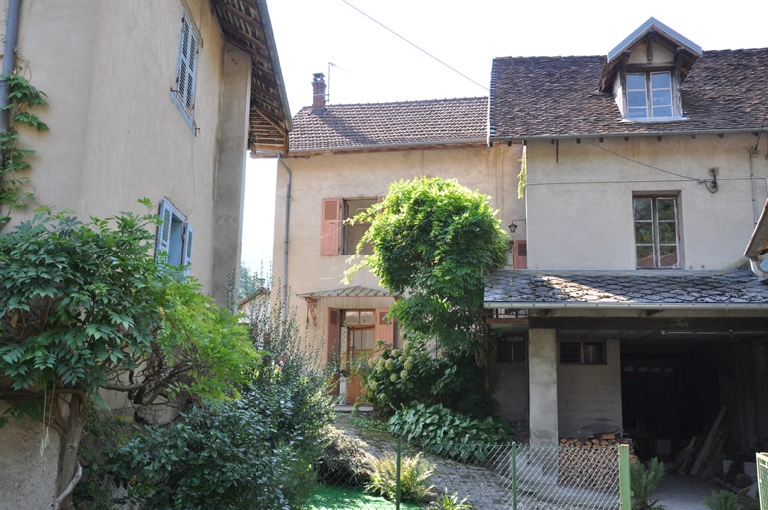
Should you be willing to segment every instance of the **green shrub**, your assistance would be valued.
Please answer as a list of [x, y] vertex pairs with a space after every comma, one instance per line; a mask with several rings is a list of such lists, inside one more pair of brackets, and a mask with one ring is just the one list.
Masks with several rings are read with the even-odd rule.
[[428, 508], [432, 510], [471, 510], [472, 506], [467, 503], [468, 496], [460, 500], [459, 499], [458, 493], [450, 494], [447, 488], [444, 488], [444, 492], [439, 496], [437, 500], [431, 503]]
[[373, 468], [373, 458], [364, 450], [362, 441], [358, 439], [344, 435], [340, 430], [330, 426], [328, 434], [330, 442], [325, 448], [321, 457], [317, 464], [318, 481], [330, 485], [361, 487], [365, 486], [370, 481]]
[[512, 440], [512, 432], [508, 425], [501, 419], [489, 417], [478, 420], [438, 405], [428, 407], [422, 404], [410, 409], [405, 409], [397, 412], [389, 421], [390, 431], [395, 436], [404, 438], [408, 442], [433, 453], [450, 457], [466, 462], [483, 462], [490, 453], [490, 449], [483, 446], [506, 444]]
[[[401, 457], [400, 480], [400, 495], [402, 501], [422, 502], [433, 486], [428, 484], [435, 468], [434, 464], [423, 459], [420, 452], [415, 457]], [[382, 458], [373, 460], [374, 467], [371, 477], [371, 482], [367, 485], [367, 489], [372, 492], [381, 495], [390, 500], [394, 500], [396, 496], [397, 484], [397, 459], [395, 454], [385, 453]]]
[[738, 510], [739, 507], [737, 495], [727, 490], [721, 490], [718, 492], [712, 491], [710, 496], [704, 499], [703, 504], [711, 510]]
[[646, 466], [640, 462], [636, 462], [630, 466], [630, 483], [632, 494], [632, 510], [664, 510], [664, 506], [658, 503], [658, 500], [650, 501], [651, 497], [656, 490], [659, 482], [664, 475], [664, 466], [657, 458], [653, 458]]

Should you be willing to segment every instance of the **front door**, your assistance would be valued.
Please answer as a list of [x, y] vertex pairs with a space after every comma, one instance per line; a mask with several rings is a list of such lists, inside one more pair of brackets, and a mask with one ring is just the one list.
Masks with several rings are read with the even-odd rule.
[[346, 340], [344, 362], [344, 367], [347, 373], [346, 402], [352, 405], [361, 395], [360, 377], [353, 375], [354, 370], [353, 361], [363, 357], [367, 359], [374, 355], [375, 347], [375, 327], [373, 321], [374, 314], [372, 310], [344, 310], [344, 330], [346, 330]]

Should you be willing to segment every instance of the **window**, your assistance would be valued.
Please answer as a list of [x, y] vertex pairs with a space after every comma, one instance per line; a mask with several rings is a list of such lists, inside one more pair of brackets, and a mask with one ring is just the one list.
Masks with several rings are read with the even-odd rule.
[[[321, 247], [321, 255], [351, 255], [356, 253], [357, 245], [369, 227], [371, 223], [360, 223], [350, 224], [346, 221], [378, 202], [378, 198], [355, 198], [353, 199], [324, 199], [322, 206]], [[372, 247], [367, 243], [360, 252], [366, 255], [372, 253]]]
[[163, 223], [158, 228], [156, 247], [156, 259], [165, 261], [172, 266], [185, 266], [184, 275], [188, 274], [192, 256], [193, 230], [187, 219], [166, 197], [165, 198], [161, 201], [159, 215]]
[[196, 28], [186, 8], [182, 7], [182, 13], [176, 73], [175, 84], [171, 92], [171, 97], [188, 125], [194, 131], [194, 117], [197, 61], [199, 45], [199, 36]]
[[627, 73], [626, 77], [627, 99], [627, 118], [668, 117], [673, 117], [672, 84], [670, 72], [653, 72], [649, 73]]
[[497, 351], [497, 362], [502, 363], [524, 363], [526, 360], [526, 343], [523, 336], [507, 336], [500, 338], [499, 337]]
[[559, 342], [560, 352], [560, 364], [606, 364], [606, 350], [604, 341], [581, 341], [570, 340]]
[[636, 268], [676, 268], [680, 266], [678, 245], [677, 200], [676, 196], [634, 196], [633, 201], [636, 260]]

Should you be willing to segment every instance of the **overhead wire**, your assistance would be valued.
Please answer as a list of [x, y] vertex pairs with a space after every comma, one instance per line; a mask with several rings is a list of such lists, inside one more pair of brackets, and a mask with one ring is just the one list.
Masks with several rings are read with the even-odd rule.
[[483, 89], [489, 92], [489, 88], [486, 86], [481, 84], [448, 64], [425, 50], [405, 37], [396, 32], [385, 25], [346, 0], [340, 0], [391, 33], [444, 66]]

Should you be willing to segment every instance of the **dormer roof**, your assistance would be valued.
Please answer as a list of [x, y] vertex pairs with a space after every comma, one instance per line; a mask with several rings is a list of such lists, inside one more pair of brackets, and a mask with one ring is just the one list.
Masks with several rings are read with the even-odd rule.
[[678, 47], [683, 48], [697, 57], [702, 56], [702, 48], [677, 32], [667, 26], [653, 17], [651, 17], [609, 52], [607, 56], [607, 63], [609, 64], [613, 62], [637, 43], [644, 39], [650, 33], [658, 34], [673, 43]]

